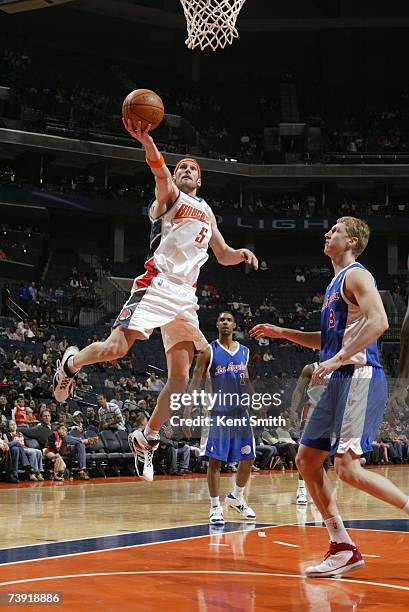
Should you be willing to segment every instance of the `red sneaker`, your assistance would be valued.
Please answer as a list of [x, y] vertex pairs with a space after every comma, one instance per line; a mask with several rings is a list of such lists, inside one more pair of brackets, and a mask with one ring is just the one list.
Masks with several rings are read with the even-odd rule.
[[364, 566], [365, 562], [357, 548], [354, 544], [330, 542], [330, 547], [322, 563], [316, 566], [310, 566], [306, 568], [305, 573], [307, 577], [331, 577], [347, 573]]

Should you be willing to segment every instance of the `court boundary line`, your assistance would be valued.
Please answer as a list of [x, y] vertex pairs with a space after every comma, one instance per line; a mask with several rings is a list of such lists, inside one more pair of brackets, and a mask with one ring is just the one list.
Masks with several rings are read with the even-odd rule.
[[[238, 575], [289, 578], [295, 578], [307, 580], [307, 576], [300, 574], [291, 574], [264, 572], [251, 572], [220, 570], [151, 570], [147, 571], [109, 572], [78, 574], [72, 574], [21, 579], [14, 581], [9, 581], [0, 583], [0, 587], [28, 583], [77, 578], [81, 578], [115, 576], [138, 575], [194, 574], [217, 575]], [[383, 583], [336, 577], [330, 578], [323, 578], [317, 580], [337, 581], [346, 584], [361, 584], [395, 589], [398, 590], [409, 591], [409, 586], [396, 585], [387, 583]]]
[[[242, 532], [250, 533], [241, 529], [223, 532], [212, 534], [206, 534], [195, 536], [189, 536], [167, 540], [127, 545], [117, 547], [101, 549], [90, 551], [84, 551], [58, 555], [54, 555], [45, 557], [0, 563], [0, 568], [4, 566], [43, 561], [53, 559], [57, 559], [82, 555], [91, 554], [102, 553], [131, 548], [135, 548], [143, 546], [148, 546], [195, 539], [218, 536], [222, 534], [225, 535]], [[298, 523], [284, 523], [286, 524], [268, 525], [270, 524], [263, 525], [253, 530], [253, 532], [280, 527], [287, 527], [291, 526], [302, 527], [309, 527], [325, 529], [324, 525], [318, 525]], [[390, 533], [397, 533], [409, 535], [409, 531], [384, 530], [357, 528], [347, 528], [353, 530], [372, 531]], [[149, 530], [142, 532], [130, 532], [133, 533], [148, 533], [151, 531], [158, 531], [168, 529], [176, 529], [174, 528], [163, 528], [161, 529]], [[104, 538], [109, 536], [92, 536], [94, 537], [82, 538], [80, 539]], [[208, 525], [208, 523], [198, 523], [190, 526], [199, 526]], [[33, 544], [33, 546], [46, 545], [46, 543]], [[180, 526], [181, 529], [188, 526]], [[75, 539], [66, 541], [78, 541]], [[56, 545], [61, 542], [55, 542]], [[383, 520], [381, 519], [372, 519], [375, 520]], [[124, 535], [122, 534], [114, 534], [117, 535]]]
[[[53, 543], [57, 544], [61, 544], [69, 542], [78, 541], [101, 538], [114, 537], [123, 535], [128, 534], [128, 535], [142, 533], [147, 533], [159, 531], [167, 529], [173, 529], [190, 527], [194, 527], [202, 525], [208, 525], [208, 522], [202, 522], [204, 523], [199, 523], [158, 528], [135, 531], [118, 532], [118, 533], [89, 536], [85, 536], [80, 538], [72, 538], [64, 540], [57, 540], [47, 541], [30, 544], [23, 544], [11, 547], [1, 547], [0, 552], [6, 550], [28, 547], [41, 546]], [[237, 522], [235, 521], [228, 521], [231, 522]], [[272, 525], [269, 522], [268, 525]], [[0, 567], [2, 565], [0, 562]]]
[[[4, 566], [43, 561], [53, 559], [57, 559], [82, 555], [91, 554], [102, 553], [131, 548], [135, 548], [143, 546], [148, 546], [189, 540], [224, 535], [243, 532], [244, 533], [249, 533], [247, 530], [236, 530], [211, 534], [204, 534], [196, 536], [189, 536], [167, 540], [128, 545], [117, 547], [87, 551], [76, 552], [60, 555], [56, 555], [31, 559], [1, 563], [0, 568]], [[256, 532], [260, 529], [274, 528], [279, 527], [291, 526], [291, 524], [282, 524], [278, 525], [270, 525], [257, 528], [251, 531]], [[198, 524], [199, 525], [208, 525], [208, 523]], [[97, 536], [101, 538], [105, 536]]]
[[[124, 531], [115, 533], [80, 537], [61, 540], [56, 540], [33, 543], [22, 544], [11, 547], [0, 547], [0, 552], [5, 550], [21, 548], [27, 547], [42, 546], [53, 543], [57, 544], [61, 544], [69, 542], [111, 537], [119, 536], [125, 533], [129, 535], [133, 534], [155, 532], [167, 529], [175, 529], [208, 525], [208, 522], [204, 522], [198, 523], [184, 525], [180, 525], [135, 531]], [[396, 520], [398, 521], [409, 520], [409, 516], [408, 519], [402, 518], [387, 518], [349, 519], [344, 519], [344, 522], [359, 521], [383, 521]], [[296, 522], [294, 523], [282, 524], [278, 526], [297, 526], [320, 527], [324, 527], [324, 525], [317, 525], [310, 522], [304, 523]], [[400, 533], [409, 533], [409, 532], [393, 530], [383, 530], [371, 529], [371, 531], [380, 531]], [[277, 526], [270, 523], [266, 523], [256, 522], [260, 525], [264, 525], [267, 527]], [[228, 523], [243, 523], [238, 520], [229, 520]], [[364, 528], [352, 527], [348, 527], [348, 529], [365, 530]], [[0, 564], [0, 566], [5, 564]]]

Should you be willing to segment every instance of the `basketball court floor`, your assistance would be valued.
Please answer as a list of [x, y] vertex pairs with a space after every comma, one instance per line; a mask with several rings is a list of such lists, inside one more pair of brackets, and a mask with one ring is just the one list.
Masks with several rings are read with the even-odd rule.
[[[304, 579], [303, 569], [314, 561], [320, 561], [327, 549], [328, 539], [315, 507], [299, 508], [294, 504], [297, 481], [296, 472], [254, 473], [247, 489], [247, 497], [257, 514], [257, 524], [243, 523], [233, 509], [225, 513], [227, 521], [224, 529], [208, 525], [208, 497], [205, 477], [200, 475], [180, 478], [159, 477], [151, 484], [132, 478], [95, 479], [89, 482], [43, 482], [0, 486], [0, 608], [6, 610], [12, 593], [57, 593], [62, 603], [18, 605], [18, 609], [39, 610], [45, 609], [114, 611], [142, 610], [237, 611], [290, 610], [328, 611], [367, 610], [407, 610], [409, 605], [409, 520], [398, 511], [343, 484], [338, 483], [338, 499], [341, 512], [366, 561], [366, 567], [341, 579]], [[409, 468], [398, 466], [378, 470], [405, 490], [409, 490]], [[222, 494], [228, 492], [231, 476], [225, 475], [222, 481]]]

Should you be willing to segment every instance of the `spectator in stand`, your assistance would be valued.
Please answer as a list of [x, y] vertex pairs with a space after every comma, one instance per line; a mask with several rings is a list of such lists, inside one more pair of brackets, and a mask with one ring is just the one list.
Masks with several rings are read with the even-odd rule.
[[63, 354], [68, 346], [68, 344], [67, 338], [65, 335], [60, 342], [58, 344], [58, 350]]
[[0, 396], [0, 428], [3, 429], [7, 424], [7, 418], [5, 414], [4, 414], [7, 404], [7, 398], [4, 396]]
[[130, 391], [137, 393], [141, 391], [142, 391], [142, 385], [136, 379], [135, 375], [131, 375], [131, 377], [127, 380], [126, 384], [126, 388]]
[[56, 430], [49, 435], [44, 450], [44, 456], [53, 462], [54, 470], [54, 480], [63, 480], [64, 474], [66, 469], [66, 465], [60, 454], [61, 452], [64, 438], [67, 433], [67, 426], [59, 423]]
[[173, 429], [170, 427], [163, 426], [160, 431], [160, 441], [158, 449], [155, 453], [153, 458], [155, 469], [155, 473], [159, 474], [164, 472], [176, 476], [180, 476], [183, 474], [178, 471], [177, 458], [177, 442], [171, 439]]
[[100, 426], [100, 430], [106, 429], [119, 430], [125, 430], [125, 425], [121, 410], [119, 408], [116, 404], [112, 402], [108, 402], [106, 396], [103, 394], [99, 394], [97, 397], [97, 403], [99, 407], [98, 415]]
[[41, 374], [42, 372], [42, 362], [40, 358], [37, 358], [35, 361], [34, 365], [32, 367], [32, 371], [37, 374]]
[[113, 376], [112, 374], [108, 374], [106, 380], [105, 378], [104, 385], [105, 389], [109, 389], [111, 390], [115, 388], [115, 384], [113, 380]]
[[121, 387], [116, 386], [114, 390], [114, 397], [111, 401], [111, 402], [116, 404], [121, 411], [123, 409], [124, 403], [122, 399], [122, 391]]
[[52, 431], [55, 431], [59, 425], [65, 425], [67, 428], [68, 431], [68, 427], [66, 415], [64, 412], [61, 412], [58, 416], [56, 422], [52, 423]]
[[19, 289], [18, 296], [19, 304], [23, 309], [27, 309], [27, 304], [30, 300], [31, 299], [30, 295], [29, 290], [26, 283], [22, 282]]
[[129, 396], [125, 401], [123, 404], [123, 409], [126, 409], [130, 411], [138, 410], [138, 403], [135, 398], [135, 394], [133, 392], [129, 392]]
[[99, 422], [97, 418], [96, 417], [95, 410], [93, 406], [87, 406], [86, 411], [86, 417], [84, 421], [84, 429], [87, 431], [91, 429], [96, 431], [94, 432], [98, 432], [99, 428]]
[[128, 434], [132, 432], [135, 428], [133, 423], [130, 419], [130, 412], [128, 408], [124, 408], [122, 412], [123, 414], [125, 425], [125, 430]]
[[14, 367], [20, 371], [20, 372], [24, 372], [25, 370], [25, 365], [23, 361], [22, 360], [21, 352], [16, 350], [13, 361]]
[[28, 292], [30, 296], [30, 299], [35, 302], [37, 301], [37, 291], [36, 284], [33, 280], [31, 284], [28, 288]]
[[35, 417], [33, 408], [29, 407], [26, 407], [26, 425], [30, 427], [34, 425], [38, 422], [36, 417]]
[[59, 350], [59, 346], [55, 336], [53, 333], [47, 341], [46, 341], [45, 345], [48, 351], [57, 351]]
[[26, 410], [24, 397], [22, 398], [18, 398], [15, 403], [14, 415], [14, 419], [18, 426], [25, 425], [27, 424], [26, 419], [27, 413], [26, 415]]
[[17, 483], [19, 482], [18, 472], [20, 467], [26, 470], [30, 470], [30, 465], [24, 450], [18, 441], [7, 442], [0, 438], [0, 451], [5, 458], [6, 464], [6, 471], [8, 471], [8, 482]]
[[323, 296], [320, 292], [316, 292], [312, 298], [311, 301], [314, 305], [319, 306], [321, 306], [323, 302]]
[[70, 431], [74, 429], [82, 433], [84, 432], [83, 420], [83, 416], [82, 411], [78, 410], [74, 412], [72, 416], [73, 422], [70, 428]]
[[51, 421], [51, 412], [47, 409], [43, 409], [40, 415], [40, 422], [36, 426], [28, 428], [25, 432], [25, 437], [33, 438], [37, 440], [43, 449], [46, 445], [48, 438], [52, 432]]
[[58, 303], [62, 303], [64, 298], [65, 293], [62, 287], [60, 286], [58, 286], [55, 290], [54, 295]]
[[42, 473], [43, 471], [43, 458], [42, 451], [38, 449], [28, 447], [25, 442], [23, 434], [17, 430], [17, 424], [13, 419], [8, 422], [7, 432], [4, 436], [5, 441], [10, 442], [19, 442], [28, 460], [31, 467], [30, 480], [35, 481], [40, 480], [40, 481], [44, 480]]
[[145, 386], [148, 390], [153, 392], [156, 393], [160, 393], [160, 392], [164, 386], [164, 382], [158, 377], [157, 377], [155, 373], [151, 373], [147, 380], [146, 381]]

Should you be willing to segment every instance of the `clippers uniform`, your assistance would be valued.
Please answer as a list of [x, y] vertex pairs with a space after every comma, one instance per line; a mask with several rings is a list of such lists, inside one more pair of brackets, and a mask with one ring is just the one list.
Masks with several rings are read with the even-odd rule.
[[[246, 383], [249, 354], [249, 349], [237, 342], [237, 347], [232, 353], [221, 344], [218, 339], [210, 343], [211, 355], [208, 371], [211, 382], [211, 390], [213, 394], [217, 394], [214, 406], [210, 412], [211, 423], [205, 445], [204, 455], [228, 463], [237, 462], [255, 457], [255, 445], [254, 438], [250, 423], [247, 402], [242, 402], [243, 394], [249, 394]], [[226, 419], [234, 419], [241, 422], [238, 424], [228, 425]]]
[[[372, 451], [372, 443], [378, 433], [385, 409], [387, 397], [387, 382], [379, 357], [377, 343], [375, 342], [351, 357], [345, 365], [333, 372], [326, 388], [310, 417], [301, 441], [304, 445], [330, 451], [331, 455], [344, 453], [350, 450], [357, 455]], [[359, 306], [349, 301], [344, 294], [345, 279], [352, 268], [360, 268], [371, 274], [360, 263], [354, 262], [338, 272], [327, 288], [321, 313], [321, 361], [328, 360], [353, 339], [362, 327], [366, 320]]]
[[197, 314], [198, 306], [196, 294], [196, 283], [201, 267], [208, 259], [208, 247], [212, 232], [213, 213], [209, 205], [202, 199], [179, 191], [178, 199], [159, 218], [153, 218], [149, 212], [151, 224], [150, 249], [145, 266], [145, 273], [135, 279], [130, 297], [123, 307], [115, 322], [113, 328], [120, 326], [140, 332], [144, 339], [148, 339], [154, 329], [160, 327], [166, 352], [179, 341], [193, 341], [197, 350], [202, 351], [209, 345], [200, 331]]

